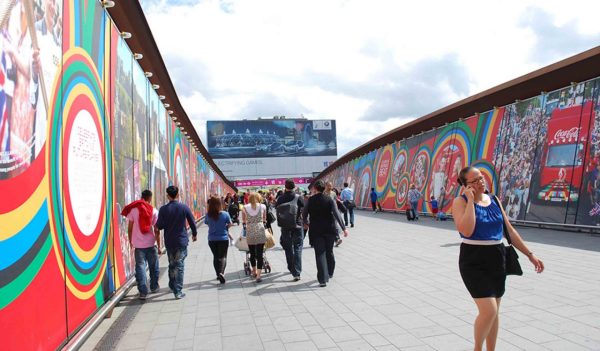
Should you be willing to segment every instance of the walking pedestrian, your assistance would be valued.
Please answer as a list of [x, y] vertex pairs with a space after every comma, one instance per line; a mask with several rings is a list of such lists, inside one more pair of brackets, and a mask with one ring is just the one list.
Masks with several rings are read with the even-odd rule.
[[146, 266], [147, 264], [150, 277], [150, 292], [154, 293], [158, 291], [159, 287], [158, 279], [159, 275], [159, 270], [158, 253], [161, 252], [160, 234], [156, 225], [158, 217], [158, 211], [151, 205], [152, 197], [152, 192], [149, 190], [144, 190], [141, 195], [141, 200], [135, 201], [128, 205], [120, 213], [128, 219], [128, 235], [129, 241], [134, 248], [135, 256], [135, 276], [140, 299], [144, 301], [149, 293], [147, 283]]
[[430, 201], [428, 201], [431, 205], [432, 210], [432, 214], [436, 221], [437, 219], [438, 221], [438, 216], [439, 208], [438, 201], [434, 198], [436, 197], [432, 195], [430, 198]]
[[294, 193], [295, 184], [292, 179], [285, 180], [285, 191], [277, 200], [276, 206], [277, 214], [277, 221], [278, 225], [281, 229], [281, 234], [280, 241], [285, 252], [288, 270], [292, 275], [295, 282], [301, 280], [302, 262], [303, 237], [302, 218], [302, 212], [304, 205], [303, 197]]
[[513, 246], [527, 256], [530, 261], [534, 266], [537, 273], [541, 273], [544, 269], [544, 264], [527, 246], [517, 231], [511, 224], [502, 206], [495, 196], [485, 194], [485, 181], [480, 171], [473, 167], [465, 167], [459, 173], [457, 183], [463, 187], [464, 194], [454, 199], [452, 212], [457, 230], [463, 239], [460, 249], [459, 264], [460, 274], [465, 285], [474, 300], [479, 312], [474, 323], [474, 335], [475, 351], [481, 351], [485, 340], [487, 351], [495, 350], [499, 326], [499, 309], [502, 297], [505, 291], [506, 269], [506, 249], [502, 241], [504, 226], [512, 241]]
[[[338, 208], [338, 212], [342, 212], [339, 207], [338, 204], [338, 195], [333, 186], [332, 181], [331, 183], [330, 181], [325, 183], [325, 189], [323, 193], [333, 199], [335, 203]], [[342, 240], [339, 234], [339, 231], [336, 226], [335, 244], [337, 248], [342, 242]]]
[[305, 229], [309, 229], [313, 240], [317, 269], [317, 277], [320, 287], [325, 287], [334, 274], [335, 266], [335, 258], [333, 252], [333, 247], [337, 232], [336, 221], [342, 229], [345, 237], [348, 237], [348, 231], [345, 226], [338, 211], [335, 201], [331, 197], [324, 194], [325, 188], [325, 183], [321, 180], [317, 180], [313, 187], [315, 194], [310, 197], [304, 209], [303, 214], [304, 225]]
[[410, 189], [408, 193], [408, 199], [415, 213], [415, 219], [419, 219], [418, 203], [420, 198], [423, 196], [421, 192], [417, 190], [414, 184], [410, 184]]
[[263, 265], [264, 245], [267, 239], [265, 226], [266, 220], [266, 208], [264, 204], [261, 204], [261, 199], [258, 193], [253, 192], [249, 194], [248, 199], [249, 203], [243, 207], [242, 215], [242, 219], [246, 232], [246, 239], [248, 244], [250, 255], [250, 262], [252, 269], [252, 277], [256, 277], [256, 282], [259, 283], [262, 281], [261, 276]]
[[208, 202], [208, 208], [204, 223], [208, 225], [208, 243], [213, 255], [213, 264], [217, 278], [221, 284], [225, 284], [226, 281], [224, 276], [227, 260], [228, 247], [230, 242], [233, 238], [229, 233], [229, 229], [233, 224], [230, 216], [227, 212], [222, 210], [221, 203], [218, 197], [211, 196]]
[[187, 230], [185, 226], [187, 220], [192, 232], [192, 240], [197, 241], [197, 230], [194, 217], [188, 206], [178, 201], [179, 197], [179, 189], [175, 186], [169, 186], [166, 190], [169, 202], [160, 208], [157, 223], [158, 230], [164, 230], [164, 236], [169, 264], [169, 287], [174, 294], [176, 299], [182, 299], [187, 295], [183, 292], [184, 264], [185, 259], [187, 256], [187, 247], [189, 242]]
[[[354, 208], [356, 207], [354, 199], [354, 193], [352, 189], [350, 189], [348, 183], [344, 183], [344, 189], [341, 191], [340, 198], [344, 205], [347, 211], [344, 214], [344, 222], [347, 227], [350, 221], [350, 227], [354, 227]], [[348, 223], [348, 216], [350, 220]]]
[[375, 213], [377, 212], [377, 208], [378, 196], [376, 192], [375, 193], [375, 188], [371, 188], [370, 197], [373, 213]]

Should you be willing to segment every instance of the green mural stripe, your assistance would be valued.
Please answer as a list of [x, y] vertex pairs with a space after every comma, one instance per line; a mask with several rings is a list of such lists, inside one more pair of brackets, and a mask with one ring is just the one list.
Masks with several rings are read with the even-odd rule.
[[99, 272], [102, 268], [102, 263], [106, 254], [106, 240], [103, 239], [103, 242], [99, 250], [104, 253], [98, 257], [93, 269], [89, 270], [84, 270], [74, 264], [71, 255], [68, 249], [65, 261], [68, 269], [69, 274], [75, 279], [78, 284], [85, 285], [89, 285], [95, 281], [99, 277]]

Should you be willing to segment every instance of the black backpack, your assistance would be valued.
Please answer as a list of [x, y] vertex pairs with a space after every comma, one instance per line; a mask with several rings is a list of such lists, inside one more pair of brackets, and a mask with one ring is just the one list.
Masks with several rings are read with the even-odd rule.
[[294, 199], [292, 201], [279, 204], [276, 208], [277, 219], [277, 223], [279, 227], [292, 229], [292, 228], [296, 228], [298, 215], [298, 195], [294, 195]]

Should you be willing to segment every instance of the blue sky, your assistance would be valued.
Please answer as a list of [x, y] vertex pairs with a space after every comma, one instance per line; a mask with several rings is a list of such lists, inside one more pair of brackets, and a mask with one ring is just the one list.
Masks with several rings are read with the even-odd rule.
[[339, 156], [378, 135], [446, 105], [600, 44], [600, 1], [584, 1], [569, 3], [562, 1], [453, 1], [405, 2], [390, 0], [259, 0], [140, 0], [183, 105], [203, 140], [207, 137], [205, 120], [253, 118], [277, 115], [337, 120]]

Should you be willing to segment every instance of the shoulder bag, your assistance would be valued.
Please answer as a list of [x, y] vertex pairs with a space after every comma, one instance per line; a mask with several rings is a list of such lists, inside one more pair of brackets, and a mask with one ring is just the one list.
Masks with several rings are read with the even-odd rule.
[[[522, 276], [523, 272], [518, 259], [518, 255], [512, 243], [509, 232], [504, 219], [504, 215], [502, 215], [503, 232], [506, 239], [508, 243], [508, 246], [505, 246], [505, 269], [506, 275], [515, 275]], [[498, 199], [495, 195], [492, 195], [493, 200], [502, 211], [502, 208]]]

